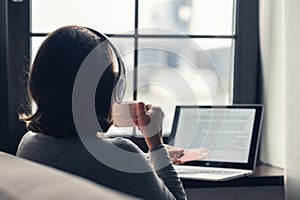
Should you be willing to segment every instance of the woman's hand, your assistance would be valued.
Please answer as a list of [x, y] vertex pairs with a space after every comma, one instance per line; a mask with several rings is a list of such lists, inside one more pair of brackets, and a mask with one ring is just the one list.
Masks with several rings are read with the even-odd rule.
[[175, 147], [170, 145], [165, 145], [166, 148], [173, 163], [174, 164], [179, 164], [183, 163], [181, 162], [181, 158], [183, 155], [185, 150], [182, 148]]
[[138, 118], [137, 121], [137, 125], [144, 136], [145, 138], [146, 143], [149, 149], [154, 148], [152, 147], [157, 146], [163, 144], [162, 139], [162, 127], [164, 115], [160, 107], [150, 105], [146, 105], [142, 102], [137, 103], [137, 114]]
[[192, 161], [201, 160], [205, 159], [209, 157], [209, 151], [205, 148], [186, 149], [180, 148], [173, 146], [169, 145], [165, 145], [166, 148], [168, 152], [173, 163], [174, 164], [183, 164], [186, 162]]

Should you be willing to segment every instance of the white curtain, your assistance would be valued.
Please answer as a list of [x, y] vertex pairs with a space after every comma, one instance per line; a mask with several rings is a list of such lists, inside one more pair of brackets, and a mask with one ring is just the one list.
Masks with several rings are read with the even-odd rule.
[[262, 140], [262, 148], [261, 157], [262, 161], [275, 166], [283, 167], [285, 170], [285, 200], [300, 200], [300, 103], [300, 0], [260, 0], [260, 37], [262, 58], [264, 85], [264, 101], [266, 108], [266, 115]]

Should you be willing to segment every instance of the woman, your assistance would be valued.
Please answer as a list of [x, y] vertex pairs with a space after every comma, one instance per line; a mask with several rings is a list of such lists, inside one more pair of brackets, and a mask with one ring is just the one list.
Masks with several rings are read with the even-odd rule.
[[[137, 103], [137, 113], [138, 117], [136, 122], [145, 137], [145, 141], [149, 148], [149, 161], [142, 151], [130, 141], [120, 138], [112, 139], [95, 137], [95, 141], [104, 142], [112, 146], [117, 146], [130, 152], [134, 152], [138, 155], [139, 161], [133, 165], [147, 165], [151, 170], [144, 173], [133, 173], [117, 170], [94, 158], [85, 147], [78, 136], [72, 114], [72, 92], [77, 73], [83, 61], [90, 52], [104, 40], [92, 30], [77, 26], [65, 26], [51, 33], [41, 46], [30, 70], [28, 84], [28, 94], [30, 103], [36, 105], [36, 109], [28, 114], [21, 114], [21, 119], [25, 122], [29, 132], [22, 138], [17, 154], [18, 156], [73, 173], [114, 189], [145, 199], [186, 199], [183, 188], [166, 150], [162, 143], [161, 130], [163, 114], [160, 108], [146, 105], [142, 102]], [[120, 78], [120, 69], [116, 72], [115, 67], [112, 63], [109, 67], [99, 65], [99, 68], [106, 68], [97, 86], [95, 101], [97, 102], [95, 109], [102, 132], [106, 132], [113, 123], [111, 108], [112, 97], [114, 92], [114, 87]], [[113, 60], [111, 45], [101, 45], [104, 53], [100, 59]], [[158, 131], [154, 135], [147, 127], [153, 116], [157, 116], [153, 122]], [[161, 154], [155, 154], [158, 149]], [[120, 165], [127, 164], [121, 161]], [[168, 163], [162, 167], [162, 163]]]

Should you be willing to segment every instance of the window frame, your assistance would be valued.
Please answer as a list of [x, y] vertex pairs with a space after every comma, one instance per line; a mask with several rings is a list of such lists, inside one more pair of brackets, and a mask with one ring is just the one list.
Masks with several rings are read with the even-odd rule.
[[29, 0], [4, 0], [0, 2], [1, 12], [1, 26], [0, 33], [1, 48], [5, 50], [1, 55], [1, 77], [1, 88], [0, 92], [1, 100], [1, 110], [0, 121], [6, 124], [1, 124], [0, 131], [0, 136], [1, 140], [0, 145], [0, 151], [4, 151], [10, 153], [15, 153], [17, 149], [19, 141], [26, 131], [24, 124], [19, 120], [18, 111], [22, 108], [20, 107], [26, 100], [25, 96], [26, 92], [27, 78], [26, 73], [29, 65], [30, 41], [30, 29]]
[[233, 97], [233, 103], [236, 104], [258, 103], [262, 103], [261, 79], [261, 63], [260, 58], [259, 35], [259, 0], [237, 0], [236, 23], [236, 38], [234, 70]]

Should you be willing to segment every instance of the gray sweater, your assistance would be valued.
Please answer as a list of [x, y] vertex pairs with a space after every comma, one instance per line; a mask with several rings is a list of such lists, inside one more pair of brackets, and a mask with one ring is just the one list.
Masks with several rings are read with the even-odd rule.
[[[134, 152], [139, 156], [140, 162], [131, 164], [136, 165], [148, 165], [150, 171], [143, 173], [133, 173], [117, 170], [104, 164], [92, 156], [86, 149], [79, 138], [61, 138], [59, 139], [39, 133], [28, 132], [28, 133], [24, 135], [19, 145], [17, 156], [50, 166], [56, 168], [84, 177], [100, 184], [137, 197], [145, 199], [186, 199], [186, 197], [181, 182], [163, 145], [157, 147], [160, 151], [159, 155], [153, 151], [149, 152], [150, 161], [146, 156], [135, 144], [128, 140], [120, 138], [111, 139], [105, 138], [105, 139], [95, 137], [95, 140], [107, 140], [111, 145], [115, 145], [127, 151]], [[119, 155], [110, 155], [114, 157]]]

